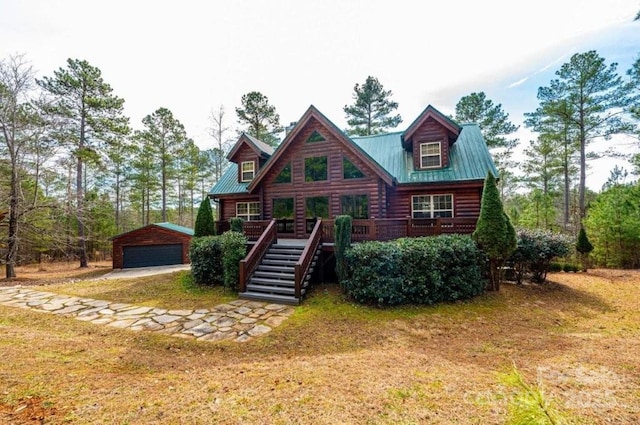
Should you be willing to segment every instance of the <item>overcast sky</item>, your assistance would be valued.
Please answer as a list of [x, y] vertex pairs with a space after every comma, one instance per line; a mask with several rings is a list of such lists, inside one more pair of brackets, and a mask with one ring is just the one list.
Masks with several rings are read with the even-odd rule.
[[404, 121], [400, 128], [407, 126], [429, 103], [449, 115], [460, 97], [474, 91], [483, 91], [510, 114], [513, 121], [520, 124], [523, 112], [535, 110], [537, 87], [548, 84], [554, 72], [575, 53], [594, 49], [624, 72], [640, 52], [640, 22], [632, 22], [640, 7], [640, 0], [546, 0], [530, 1], [464, 0], [440, 2], [392, 0], [223, 1], [57, 0], [0, 0], [0, 58], [24, 52], [42, 77], [65, 65], [67, 58], [85, 59], [102, 70], [104, 78], [125, 101], [125, 110], [134, 128], [139, 128], [143, 117], [161, 107], [168, 107], [186, 127], [188, 133], [202, 149], [213, 146], [207, 131], [211, 111], [224, 104], [230, 125], [236, 125], [235, 109], [244, 93], [256, 90], [266, 95], [279, 112], [282, 125], [297, 120], [312, 103], [339, 127], [346, 127], [343, 106], [352, 102], [353, 86], [372, 74], [393, 93]]

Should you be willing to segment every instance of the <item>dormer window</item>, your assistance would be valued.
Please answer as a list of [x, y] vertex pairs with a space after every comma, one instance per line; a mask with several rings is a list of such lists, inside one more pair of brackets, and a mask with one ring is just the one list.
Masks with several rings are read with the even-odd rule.
[[255, 162], [253, 161], [245, 161], [241, 163], [241, 182], [248, 182], [252, 181], [255, 176]]
[[439, 168], [442, 166], [441, 149], [441, 142], [429, 142], [425, 143], [420, 143], [420, 168]]

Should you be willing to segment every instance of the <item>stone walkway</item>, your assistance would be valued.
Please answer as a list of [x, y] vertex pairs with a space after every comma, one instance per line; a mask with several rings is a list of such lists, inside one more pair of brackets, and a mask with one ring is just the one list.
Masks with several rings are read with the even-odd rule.
[[147, 330], [184, 338], [192, 338], [207, 341], [233, 340], [239, 342], [244, 342], [268, 332], [278, 326], [292, 314], [294, 309], [289, 306], [244, 300], [237, 300], [208, 309], [186, 310], [170, 310], [70, 296], [32, 290], [24, 287], [0, 287], [0, 304], [4, 305], [32, 309], [43, 312], [71, 317], [88, 322], [136, 331]]

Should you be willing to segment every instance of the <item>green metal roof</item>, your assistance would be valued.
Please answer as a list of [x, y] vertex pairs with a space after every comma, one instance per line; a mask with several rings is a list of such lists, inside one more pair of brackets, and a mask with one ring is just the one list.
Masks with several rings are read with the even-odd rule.
[[402, 148], [401, 139], [403, 132], [398, 132], [372, 136], [358, 137], [352, 137], [353, 142], [357, 145], [393, 176], [399, 184], [408, 183], [437, 183], [455, 181], [484, 180], [489, 170], [497, 177], [498, 173], [478, 126], [474, 124], [464, 124], [456, 141], [449, 150], [449, 164], [446, 168], [414, 171], [412, 153], [406, 151]]
[[[463, 124], [461, 132], [449, 151], [449, 164], [446, 168], [414, 171], [412, 153], [405, 151], [402, 145], [402, 135], [406, 132], [397, 132], [370, 136], [349, 138], [357, 147], [385, 170], [400, 184], [421, 183], [435, 183], [458, 182], [476, 180], [484, 180], [489, 170], [497, 177], [498, 172], [478, 126], [474, 124]], [[232, 162], [221, 178], [210, 191], [210, 195], [238, 194], [248, 193], [247, 188], [249, 183], [241, 183], [237, 182], [238, 166]]]
[[182, 226], [167, 222], [162, 222], [160, 223], [154, 223], [154, 225], [170, 230], [186, 234], [192, 236], [194, 235], [194, 231], [193, 229]]
[[228, 167], [216, 184], [213, 187], [210, 191], [209, 194], [214, 196], [228, 194], [233, 194], [248, 193], [247, 189], [249, 182], [238, 182], [238, 165], [235, 163], [230, 163]]

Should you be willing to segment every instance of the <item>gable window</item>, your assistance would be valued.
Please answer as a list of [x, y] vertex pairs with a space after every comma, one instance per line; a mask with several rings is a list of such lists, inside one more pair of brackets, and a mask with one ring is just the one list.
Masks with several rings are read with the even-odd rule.
[[306, 141], [308, 143], [310, 143], [323, 141], [327, 140], [317, 131], [315, 129]]
[[429, 142], [427, 143], [420, 143], [420, 168], [436, 168], [441, 167], [441, 142]]
[[369, 216], [368, 211], [369, 204], [368, 195], [347, 195], [341, 196], [341, 206], [342, 214], [351, 216], [354, 219], [368, 219]]
[[412, 218], [428, 218], [453, 217], [453, 195], [449, 194], [442, 195], [418, 195], [412, 196]]
[[260, 202], [236, 202], [236, 217], [241, 218], [246, 221], [251, 221], [260, 220]]
[[291, 163], [289, 162], [284, 166], [280, 172], [276, 177], [274, 182], [277, 183], [291, 183]]
[[343, 179], [351, 179], [362, 178], [365, 176], [360, 169], [359, 170], [355, 164], [346, 157], [343, 157]]
[[327, 180], [327, 156], [322, 156], [320, 157], [311, 157], [305, 158], [305, 182], [323, 181]]
[[241, 182], [248, 182], [252, 181], [255, 176], [255, 162], [253, 161], [243, 161], [241, 164]]

